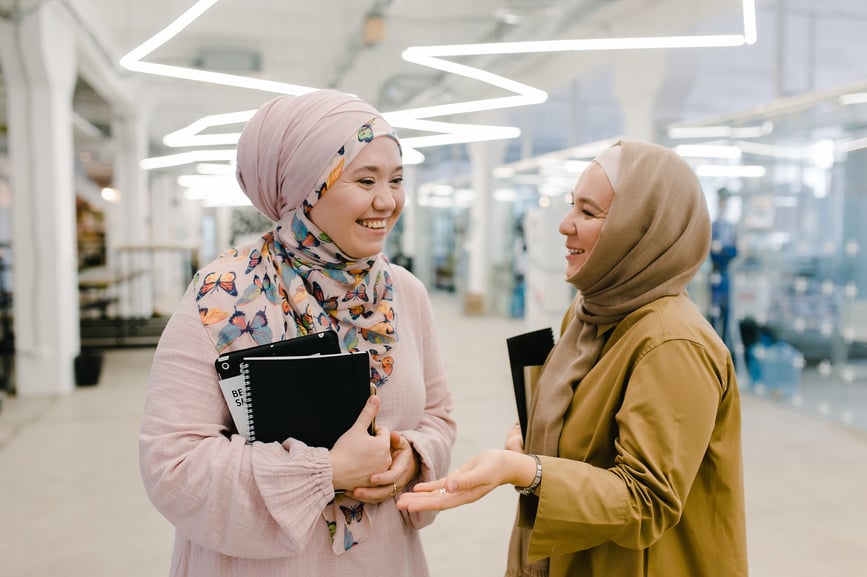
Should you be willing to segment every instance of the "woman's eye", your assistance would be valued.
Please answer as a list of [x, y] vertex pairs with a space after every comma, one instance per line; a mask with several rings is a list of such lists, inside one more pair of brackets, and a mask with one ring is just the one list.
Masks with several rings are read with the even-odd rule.
[[397, 177], [393, 179], [392, 179], [391, 183], [394, 185], [401, 185], [403, 181], [403, 177]]
[[375, 183], [374, 179], [370, 178], [364, 178], [359, 180], [359, 181], [362, 185], [369, 186], [373, 186]]

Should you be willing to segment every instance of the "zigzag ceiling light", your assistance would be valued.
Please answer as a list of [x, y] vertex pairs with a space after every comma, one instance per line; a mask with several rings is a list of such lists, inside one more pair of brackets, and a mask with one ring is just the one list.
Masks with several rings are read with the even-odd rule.
[[[548, 95], [542, 90], [478, 68], [445, 59], [463, 56], [519, 54], [578, 51], [705, 47], [733, 47], [754, 44], [757, 38], [754, 0], [742, 0], [744, 32], [740, 34], [583, 39], [409, 47], [401, 54], [404, 60], [434, 69], [483, 82], [510, 92], [508, 96], [387, 112], [383, 114], [392, 126], [432, 133], [428, 136], [406, 138], [401, 141], [408, 153], [407, 163], [420, 162], [424, 157], [415, 149], [440, 145], [512, 138], [521, 135], [517, 127], [468, 124], [428, 120], [434, 117], [543, 103]], [[144, 61], [147, 56], [177, 35], [220, 0], [198, 0], [189, 9], [163, 29], [121, 58], [120, 65], [131, 71], [281, 94], [299, 95], [318, 89], [313, 87]], [[252, 110], [205, 117], [165, 137], [164, 144], [173, 147], [228, 145], [236, 143], [240, 133], [201, 134], [206, 128], [245, 122], [253, 114]], [[162, 167], [186, 163], [184, 155], [173, 155], [175, 162], [145, 159], [143, 167]]]

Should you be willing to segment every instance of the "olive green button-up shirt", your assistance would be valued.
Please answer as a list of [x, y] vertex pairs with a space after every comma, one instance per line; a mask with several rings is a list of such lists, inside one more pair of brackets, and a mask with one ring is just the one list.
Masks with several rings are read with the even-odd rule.
[[522, 508], [538, 504], [532, 524], [529, 559], [550, 558], [550, 576], [614, 577], [742, 577], [748, 574], [742, 465], [740, 400], [734, 370], [728, 351], [687, 296], [661, 298], [633, 312], [613, 328], [600, 359], [575, 389], [559, 442], [559, 457], [542, 457], [543, 479], [537, 498], [522, 498]]

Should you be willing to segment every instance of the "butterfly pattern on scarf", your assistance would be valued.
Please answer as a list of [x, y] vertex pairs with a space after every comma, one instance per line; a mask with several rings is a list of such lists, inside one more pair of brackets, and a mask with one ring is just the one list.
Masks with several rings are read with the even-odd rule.
[[240, 310], [236, 309], [230, 318], [228, 323], [222, 328], [218, 335], [217, 344], [218, 348], [224, 348], [230, 343], [236, 341], [242, 334], [249, 334], [255, 343], [259, 345], [271, 343], [273, 335], [268, 323], [267, 316], [264, 309], [256, 312], [251, 321], [246, 321], [246, 313]]
[[360, 502], [355, 505], [348, 507], [340, 504], [340, 510], [344, 513], [345, 521], [349, 525], [352, 521], [361, 522], [364, 515], [364, 502]]
[[278, 304], [280, 298], [276, 288], [267, 272], [261, 279], [258, 275], [254, 275], [252, 283], [244, 291], [237, 304], [242, 305], [250, 303], [256, 300], [261, 294], [265, 295], [269, 302], [273, 304]]
[[232, 296], [237, 296], [236, 275], [233, 271], [227, 271], [222, 273], [214, 272], [206, 274], [204, 281], [197, 293], [197, 301], [211, 292], [221, 290]]

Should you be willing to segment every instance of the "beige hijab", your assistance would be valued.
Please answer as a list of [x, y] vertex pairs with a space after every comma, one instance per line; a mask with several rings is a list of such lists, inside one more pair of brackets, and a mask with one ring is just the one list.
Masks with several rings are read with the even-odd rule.
[[[696, 175], [686, 161], [669, 149], [650, 143], [620, 141], [600, 155], [597, 161], [605, 171], [615, 191], [609, 213], [596, 245], [583, 267], [567, 281], [580, 291], [572, 305], [571, 318], [542, 371], [534, 393], [525, 448], [528, 453], [557, 456], [564, 416], [577, 386], [598, 360], [610, 329], [630, 313], [659, 298], [681, 294], [706, 258], [710, 247], [711, 227], [705, 199]], [[508, 575], [547, 575], [547, 561], [527, 566], [526, 559], [529, 531], [515, 528], [510, 549]]]

